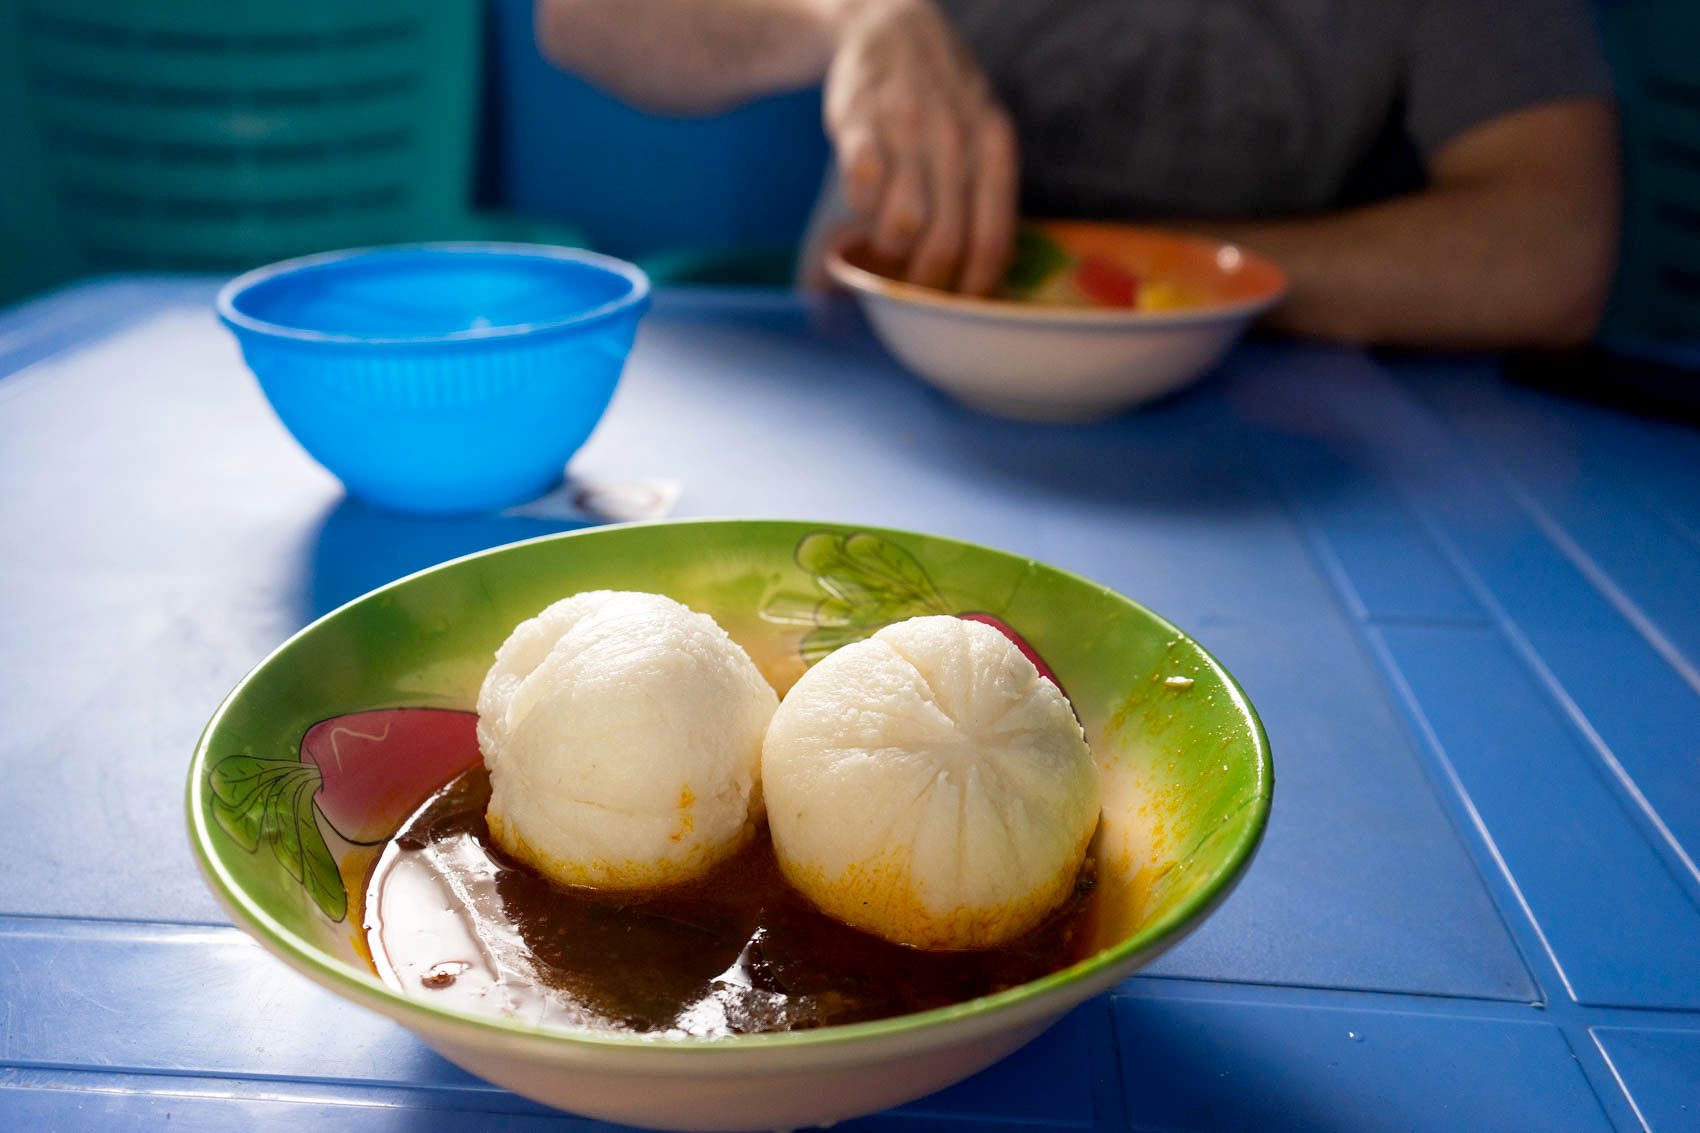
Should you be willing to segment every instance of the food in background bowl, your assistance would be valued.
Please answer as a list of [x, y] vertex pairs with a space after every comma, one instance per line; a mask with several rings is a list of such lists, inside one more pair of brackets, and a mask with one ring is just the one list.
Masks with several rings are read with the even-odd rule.
[[1216, 292], [1205, 280], [1152, 275], [1150, 269], [1138, 270], [1124, 259], [1099, 251], [1074, 252], [1041, 228], [1027, 226], [1019, 230], [1013, 256], [997, 291], [998, 298], [1056, 306], [1145, 311], [1172, 311], [1207, 305], [1216, 300]]
[[[1025, 557], [914, 533], [783, 522], [726, 520], [648, 524], [590, 530], [498, 548], [417, 574], [359, 599], [304, 629], [242, 680], [209, 722], [189, 768], [188, 811], [192, 845], [210, 887], [238, 924], [288, 964], [341, 995], [396, 1019], [461, 1067], [535, 1099], [600, 1118], [665, 1127], [770, 1129], [837, 1121], [919, 1097], [992, 1064], [1086, 998], [1109, 988], [1198, 925], [1245, 871], [1265, 824], [1272, 784], [1266, 742], [1249, 705], [1223, 669], [1186, 635], [1125, 597]], [[975, 961], [943, 953], [937, 975], [948, 984], [943, 1000], [903, 999], [903, 968], [868, 966], [873, 999], [907, 1010], [896, 1016], [757, 1035], [667, 1028], [642, 1034], [542, 1017], [518, 997], [495, 1016], [470, 1011], [452, 996], [477, 984], [469, 969], [431, 966], [413, 973], [419, 986], [402, 995], [375, 974], [360, 905], [382, 856], [413, 857], [448, 783], [475, 790], [474, 704], [494, 653], [515, 626], [567, 593], [619, 588], [664, 594], [716, 619], [776, 691], [788, 691], [814, 662], [895, 622], [922, 615], [970, 616], [1018, 635], [1067, 690], [1097, 765], [1103, 811], [1090, 853], [1093, 886], [1044, 949], [1061, 971], [980, 971], [980, 987], [960, 976]], [[696, 942], [689, 949], [647, 953], [666, 979], [748, 979], [797, 1003], [826, 998], [825, 965], [798, 948], [709, 970], [739, 931], [696, 933], [689, 904], [649, 908]], [[475, 896], [505, 904], [512, 878], [485, 874]], [[462, 817], [482, 813], [475, 793], [456, 804]], [[696, 1001], [709, 1014], [719, 1001], [709, 986]]]
[[903, 282], [862, 243], [836, 248], [825, 261], [829, 274], [857, 298], [881, 341], [905, 367], [966, 405], [996, 415], [1035, 421], [1086, 421], [1104, 418], [1181, 388], [1210, 371], [1256, 317], [1279, 301], [1287, 287], [1285, 275], [1271, 262], [1232, 244], [1165, 231], [1114, 224], [1050, 221], [1025, 228], [1020, 249], [997, 298], [977, 298]]

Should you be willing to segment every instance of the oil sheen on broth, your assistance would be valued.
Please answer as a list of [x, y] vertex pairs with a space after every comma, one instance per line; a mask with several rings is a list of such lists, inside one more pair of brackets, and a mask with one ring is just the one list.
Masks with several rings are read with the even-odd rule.
[[643, 895], [560, 888], [497, 850], [484, 823], [490, 780], [481, 765], [452, 780], [415, 813], [382, 851], [365, 894], [364, 926], [375, 968], [386, 983], [408, 994], [439, 997], [444, 1006], [547, 1025], [709, 1036], [809, 1028], [881, 1018], [948, 1005], [1024, 983], [1077, 961], [1080, 918], [1091, 882], [1085, 873], [1072, 897], [1038, 928], [1004, 948], [981, 952], [925, 952], [887, 943], [819, 914], [783, 882], [764, 832], [751, 846], [700, 881]]

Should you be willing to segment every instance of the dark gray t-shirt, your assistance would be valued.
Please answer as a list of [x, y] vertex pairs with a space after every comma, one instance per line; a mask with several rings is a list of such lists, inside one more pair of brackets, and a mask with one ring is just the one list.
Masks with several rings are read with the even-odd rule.
[[1420, 177], [1421, 162], [1463, 131], [1503, 113], [1557, 98], [1609, 95], [1610, 81], [1584, 0], [939, 0], [1016, 121], [1022, 147], [1023, 209], [1030, 214], [1104, 217], [1291, 215], [1331, 207], [1401, 187], [1401, 179]]

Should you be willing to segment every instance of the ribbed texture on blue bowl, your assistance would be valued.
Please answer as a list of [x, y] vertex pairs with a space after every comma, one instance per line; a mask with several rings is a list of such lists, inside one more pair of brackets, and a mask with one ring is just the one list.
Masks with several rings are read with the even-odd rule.
[[388, 410], [434, 411], [476, 408], [522, 399], [557, 397], [564, 382], [582, 379], [604, 365], [618, 372], [631, 345], [635, 315], [624, 329], [603, 325], [584, 333], [527, 345], [526, 340], [486, 344], [449, 353], [385, 352], [381, 346], [356, 350], [270, 340], [250, 348], [289, 376], [274, 375], [271, 381], [286, 380], [312, 389], [328, 402]]
[[264, 392], [283, 424], [313, 458], [341, 479], [350, 493], [380, 506], [416, 513], [450, 513], [492, 510], [531, 499], [560, 481], [567, 460], [588, 438], [611, 399], [647, 299], [647, 288], [617, 309], [578, 325], [557, 325], [483, 338], [401, 341], [300, 337], [289, 328], [276, 330], [226, 318]]

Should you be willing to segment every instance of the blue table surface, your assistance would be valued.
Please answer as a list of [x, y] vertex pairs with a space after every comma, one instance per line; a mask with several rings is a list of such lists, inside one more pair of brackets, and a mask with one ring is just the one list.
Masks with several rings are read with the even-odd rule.
[[[1277, 761], [1277, 801], [1262, 851], [1234, 896], [1187, 942], [980, 1078], [851, 1127], [874, 1130], [1046, 1127], [1169, 1129], [1700, 1130], [1700, 433], [1509, 385], [1490, 360], [1388, 359], [1356, 351], [1253, 340], [1195, 390], [1102, 426], [1054, 427], [999, 422], [960, 409], [896, 369], [849, 309], [775, 294], [661, 293], [605, 421], [571, 469], [593, 483], [667, 477], [683, 486], [675, 514], [773, 516], [915, 528], [998, 546], [1071, 569], [1138, 599], [1192, 632], [1238, 676], [1264, 719]], [[0, 1128], [589, 1129], [460, 1072], [399, 1028], [298, 978], [230, 925], [196, 875], [182, 824], [183, 775], [198, 731], [234, 681], [300, 625], [371, 587], [459, 553], [574, 525], [544, 513], [424, 522], [353, 504], [279, 426], [210, 310], [208, 281], [114, 276], [0, 314], [0, 708], [6, 863], [0, 881]]]

